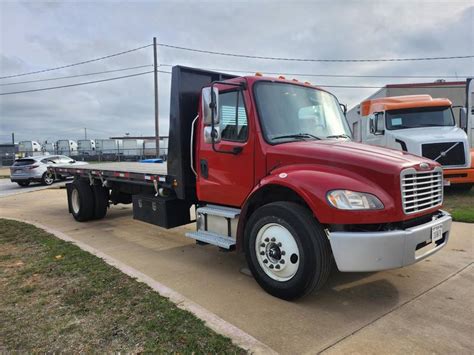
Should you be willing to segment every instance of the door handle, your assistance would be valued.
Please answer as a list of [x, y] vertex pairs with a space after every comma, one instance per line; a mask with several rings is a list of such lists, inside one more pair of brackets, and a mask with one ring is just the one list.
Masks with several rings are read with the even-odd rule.
[[208, 164], [207, 160], [203, 159], [200, 160], [200, 165], [201, 175], [205, 178], [207, 179], [208, 177]]

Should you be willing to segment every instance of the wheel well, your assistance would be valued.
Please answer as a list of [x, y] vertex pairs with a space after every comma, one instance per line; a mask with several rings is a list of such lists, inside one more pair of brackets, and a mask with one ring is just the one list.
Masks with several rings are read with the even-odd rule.
[[302, 197], [290, 188], [278, 185], [267, 185], [254, 193], [241, 212], [237, 235], [237, 250], [243, 250], [244, 233], [246, 222], [255, 210], [262, 206], [273, 202], [284, 201], [294, 202], [299, 204], [306, 208], [310, 209], [309, 207]]

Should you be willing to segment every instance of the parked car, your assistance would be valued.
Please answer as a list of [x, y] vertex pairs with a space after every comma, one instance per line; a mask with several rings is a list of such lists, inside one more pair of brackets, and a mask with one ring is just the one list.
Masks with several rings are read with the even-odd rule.
[[[55, 177], [47, 171], [48, 166], [55, 165], [81, 165], [88, 164], [85, 162], [79, 162], [67, 156], [61, 155], [44, 155], [38, 156], [16, 159], [10, 170], [10, 180], [17, 183], [21, 186], [26, 187], [32, 182], [40, 182], [44, 185], [50, 185], [55, 181]], [[59, 179], [65, 179], [61, 176], [55, 176]]]

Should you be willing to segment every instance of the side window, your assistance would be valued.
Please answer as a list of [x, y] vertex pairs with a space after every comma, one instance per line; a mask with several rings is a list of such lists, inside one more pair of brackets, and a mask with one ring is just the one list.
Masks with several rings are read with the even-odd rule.
[[219, 94], [219, 113], [221, 137], [222, 140], [235, 141], [243, 142], [247, 140], [248, 134], [248, 123], [243, 96], [241, 91], [233, 91]]

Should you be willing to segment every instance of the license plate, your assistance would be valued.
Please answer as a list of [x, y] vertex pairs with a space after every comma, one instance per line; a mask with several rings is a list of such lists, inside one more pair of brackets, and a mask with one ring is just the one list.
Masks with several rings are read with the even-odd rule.
[[437, 225], [433, 227], [431, 233], [432, 241], [434, 243], [439, 240], [442, 239], [443, 235], [443, 229], [442, 225]]
[[443, 185], [446, 186], [450, 186], [451, 184], [451, 182], [449, 180], [445, 179], [443, 181]]

